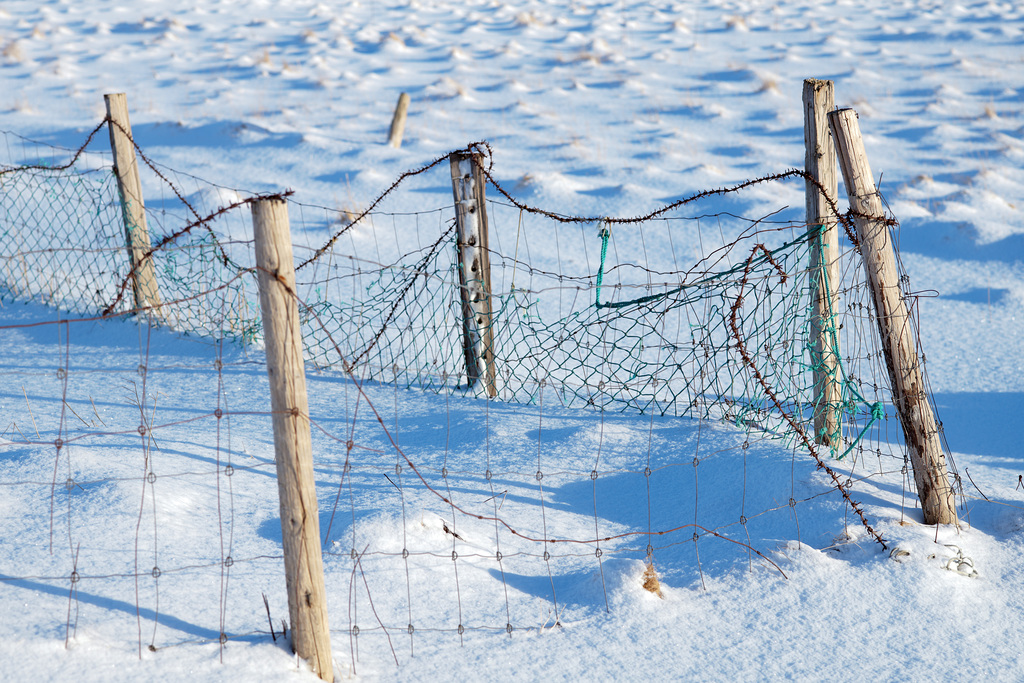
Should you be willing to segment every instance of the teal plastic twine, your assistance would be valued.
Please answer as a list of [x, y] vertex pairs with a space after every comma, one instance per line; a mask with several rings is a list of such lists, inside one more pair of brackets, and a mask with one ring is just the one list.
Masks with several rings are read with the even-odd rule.
[[871, 427], [880, 421], [885, 418], [885, 408], [883, 402], [868, 403], [864, 397], [860, 395], [850, 380], [846, 380], [845, 384], [853, 395], [855, 397], [849, 401], [849, 406], [848, 414], [853, 414], [857, 402], [859, 401], [861, 405], [869, 407], [864, 413], [870, 415], [870, 419], [867, 423], [859, 432], [854, 439], [841, 454], [833, 457], [839, 460], [843, 460], [860, 442]]
[[[851, 397], [841, 407], [842, 411], [848, 415], [856, 414], [859, 405], [864, 414], [870, 415], [869, 421], [857, 434], [853, 441], [839, 454], [833, 448], [833, 457], [838, 460], [843, 460], [859, 444], [871, 427], [885, 418], [885, 408], [882, 402], [869, 403], [865, 397], [859, 392], [853, 381], [849, 379], [841, 356], [836, 358], [837, 364], [836, 374], [843, 378], [843, 384]], [[838, 337], [834, 311], [830, 311], [828, 323], [824, 328], [832, 338], [832, 349], [837, 347]], [[818, 249], [822, 248], [822, 242], [825, 226], [821, 225], [811, 226], [809, 231], [818, 242]], [[826, 288], [830, 288], [829, 279], [827, 269], [822, 269], [820, 275]], [[835, 443], [842, 434], [840, 425], [840, 434], [830, 435], [830, 442]]]
[[[689, 288], [702, 286], [712, 282], [730, 277], [742, 272], [746, 266], [744, 262], [732, 268], [691, 283], [683, 284], [663, 292], [621, 302], [611, 302], [601, 303], [600, 294], [605, 268], [608, 245], [611, 233], [606, 224], [602, 221], [599, 235], [602, 239], [601, 254], [601, 259], [596, 278], [595, 308], [599, 309], [608, 308], [621, 308], [663, 299]], [[807, 242], [818, 235], [817, 228], [812, 228], [795, 239], [790, 241], [775, 249], [762, 254], [755, 258], [753, 265], [757, 266], [768, 260], [769, 255], [773, 256], [785, 252], [795, 245]]]
[[603, 307], [600, 301], [600, 295], [603, 279], [606, 256], [611, 232], [605, 221], [602, 220], [599, 224], [599, 231], [598, 233], [602, 240], [599, 270], [597, 274], [596, 283], [595, 306], [599, 309]]
[[[885, 417], [885, 408], [882, 402], [868, 403], [847, 375], [841, 357], [838, 361], [838, 374], [844, 378], [844, 384], [851, 397], [845, 404], [844, 412], [851, 415], [859, 410], [870, 416], [869, 420], [844, 450], [838, 454], [833, 450], [833, 457], [841, 461], [857, 447], [871, 428]], [[600, 294], [606, 265], [607, 254], [611, 231], [607, 223], [603, 220], [599, 225], [598, 233], [602, 241], [600, 263], [596, 278], [595, 308], [599, 309], [608, 308], [618, 308], [658, 300], [682, 291], [686, 286], [680, 286], [659, 294], [651, 295], [627, 301], [602, 303]], [[788, 249], [794, 244], [811, 240], [822, 240], [823, 226], [810, 226], [804, 235], [770, 252], [774, 255]], [[734, 268], [717, 274], [691, 286], [731, 275], [738, 269]], [[827, 329], [829, 334], [836, 336], [835, 315], [833, 310]], [[768, 257], [763, 256], [756, 260], [763, 261]], [[827, 273], [821, 273], [826, 280], [827, 287]]]

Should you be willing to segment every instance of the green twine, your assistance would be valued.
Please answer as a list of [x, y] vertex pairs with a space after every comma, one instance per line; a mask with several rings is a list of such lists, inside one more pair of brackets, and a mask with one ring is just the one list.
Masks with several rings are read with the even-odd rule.
[[[742, 324], [757, 337], [755, 360], [766, 380], [797, 393], [786, 399], [787, 408], [801, 417], [806, 366], [789, 355], [801, 346], [792, 322], [807, 318], [805, 281], [798, 278], [795, 285], [756, 287], [774, 271], [765, 271], [770, 258], [792, 267], [804, 257], [798, 247], [820, 239], [824, 226], [815, 224], [772, 251], [751, 250], [752, 257], [724, 270], [697, 274], [694, 281], [682, 283], [697, 270], [674, 274], [679, 282], [662, 284], [662, 291], [626, 301], [601, 302], [611, 231], [609, 221], [602, 219], [597, 225], [601, 243], [593, 309], [584, 300], [566, 316], [548, 321], [541, 295], [546, 285], [524, 290], [514, 283], [508, 295], [497, 298], [492, 322], [507, 375], [501, 394], [505, 400], [534, 400], [530, 391], [543, 368], [544, 380], [557, 388], [562, 403], [706, 417], [723, 404], [726, 420], [794, 442], [748, 375], [730, 356], [729, 308], [735, 302], [737, 278], [748, 268], [751, 282]], [[309, 354], [321, 367], [336, 363], [339, 355], [364, 365], [366, 376], [436, 391], [454, 391], [463, 365], [450, 315], [459, 309], [455, 272], [440, 250], [419, 261], [366, 270], [356, 266], [344, 276], [351, 278], [354, 301], [338, 295], [328, 302], [328, 287], [313, 281], [302, 327]], [[89, 288], [65, 296], [61, 305], [84, 312], [107, 300], [125, 271], [124, 235], [102, 229], [125, 224], [113, 214], [120, 205], [112, 174], [97, 184], [88, 176], [35, 174], [4, 175], [0, 209], [8, 237], [0, 241], [0, 259], [44, 253], [49, 260], [32, 268], [75, 275], [68, 281], [89, 283]], [[253, 341], [260, 336], [261, 318], [246, 301], [256, 289], [253, 279], [240, 277], [248, 254], [243, 248], [219, 259], [220, 241], [210, 232], [190, 238], [154, 255], [167, 310], [173, 310], [179, 328]], [[866, 423], [837, 458], [845, 458], [886, 415], [883, 403], [867, 403], [840, 360], [833, 372], [843, 382], [845, 399], [835, 410], [850, 416], [863, 414]], [[89, 242], [71, 242], [72, 249], [52, 249], [53, 240], [69, 241], [63, 224], [51, 217], [78, 200], [89, 209], [73, 211], [72, 218], [92, 223], [75, 232], [89, 236]], [[8, 275], [22, 297], [40, 296], [39, 287]], [[838, 338], [837, 314], [832, 310], [823, 322], [825, 333]], [[691, 304], [710, 299], [696, 319], [689, 314]], [[519, 233], [513, 259], [513, 283], [517, 280]], [[105, 274], [113, 274], [113, 284], [92, 284]], [[11, 226], [34, 226], [20, 235]], [[657, 311], [642, 305], [664, 301]], [[225, 309], [232, 296], [242, 304]], [[842, 441], [840, 432], [828, 440], [834, 444]], [[765, 340], [782, 339], [781, 349]], [[626, 309], [612, 316], [602, 309]], [[182, 259], [185, 250], [199, 258]]]
[[599, 235], [602, 241], [601, 249], [600, 264], [596, 280], [595, 306], [599, 309], [603, 307], [600, 301], [600, 295], [609, 240], [611, 232], [607, 225], [602, 221], [599, 227]]
[[[599, 309], [608, 308], [617, 309], [664, 299], [688, 288], [703, 286], [716, 281], [730, 278], [744, 271], [747, 263], [741, 263], [728, 270], [721, 271], [710, 276], [689, 284], [683, 284], [661, 293], [649, 295], [621, 302], [600, 302], [600, 295], [605, 268], [608, 244], [610, 236], [610, 229], [602, 222], [599, 234], [602, 240], [601, 253], [601, 259], [596, 278], [595, 308]], [[776, 249], [762, 252], [752, 261], [752, 266], [759, 266], [770, 258], [789, 251], [793, 246], [806, 243], [820, 235], [820, 230], [813, 227], [795, 239], [785, 243]]]
[[839, 455], [835, 458], [842, 461], [858, 444], [871, 427], [885, 417], [885, 412], [884, 405], [880, 402], [876, 402], [870, 405], [870, 413], [871, 418], [865, 426], [860, 431], [856, 437], [844, 451]]
[[603, 221], [598, 233], [602, 240], [601, 253], [601, 259], [596, 281], [595, 305], [596, 309], [609, 308], [615, 309], [637, 304], [641, 304], [662, 299], [683, 290], [684, 286], [677, 287], [663, 293], [646, 296], [622, 302], [615, 302], [601, 303], [600, 296], [604, 273], [608, 245], [611, 233], [607, 225]]

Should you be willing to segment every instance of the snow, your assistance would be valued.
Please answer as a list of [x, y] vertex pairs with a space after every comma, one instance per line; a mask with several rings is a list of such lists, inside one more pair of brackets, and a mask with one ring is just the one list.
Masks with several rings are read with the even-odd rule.
[[[135, 139], [197, 206], [209, 211], [252, 193], [293, 189], [305, 215], [292, 215], [298, 257], [327, 238], [315, 207], [359, 212], [400, 174], [479, 139], [494, 146], [494, 176], [522, 201], [572, 215], [639, 216], [675, 199], [803, 164], [801, 81], [810, 77], [834, 79], [838, 105], [856, 107], [881, 190], [900, 223], [899, 250], [915, 293], [931, 388], [965, 492], [961, 530], [925, 527], [903, 475], [897, 424], [889, 420], [860, 461], [830, 462], [889, 546], [875, 544], [808, 458], [718, 423], [439, 396], [367, 382], [364, 395], [339, 372], [309, 369], [308, 380], [335, 670], [339, 679], [710, 679], [923, 679], [943, 675], [1018, 680], [1024, 636], [1024, 496], [1018, 418], [1024, 399], [1024, 234], [1023, 7], [1007, 2], [776, 2], [498, 2], [494, 0], [320, 3], [301, 0], [144, 2], [9, 0], [0, 10], [0, 130], [73, 150], [104, 116], [103, 92], [127, 92]], [[0, 313], [0, 655], [4, 680], [315, 680], [279, 637], [287, 613], [266, 374], [260, 348], [179, 335], [130, 320], [69, 322], [56, 309], [5, 301]], [[366, 225], [345, 239], [380, 262], [400, 246], [422, 247], [441, 214], [383, 241]], [[804, 205], [801, 183], [772, 183], [727, 206], [746, 217]], [[628, 535], [600, 545], [538, 544], [523, 537], [601, 538], [684, 526], [652, 542], [663, 598], [642, 589], [646, 536]], [[593, 273], [599, 245], [592, 235], [564, 240], [553, 255], [533, 237], [533, 259]], [[443, 171], [390, 201], [391, 211], [450, 210], [451, 190]], [[401, 91], [412, 99], [402, 148], [385, 145], [391, 114]], [[51, 153], [5, 134], [4, 164]], [[693, 541], [694, 523], [745, 541], [739, 515], [759, 556], [710, 534]], [[475, 514], [500, 516], [522, 535], [452, 512], [442, 495]], [[650, 253], [669, 264], [700, 252], [689, 242]], [[244, 222], [220, 226], [233, 239], [248, 239]], [[102, 130], [89, 150], [99, 164], [106, 158]], [[390, 443], [389, 434], [423, 474], [421, 482]], [[624, 262], [636, 246], [612, 239]], [[367, 401], [379, 410], [388, 433], [371, 416]], [[347, 455], [354, 467], [339, 489]]]

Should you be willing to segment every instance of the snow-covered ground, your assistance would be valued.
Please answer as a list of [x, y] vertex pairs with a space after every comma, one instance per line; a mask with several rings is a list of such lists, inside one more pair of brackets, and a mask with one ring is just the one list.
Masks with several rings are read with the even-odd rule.
[[[924, 528], [896, 461], [884, 455], [835, 465], [890, 546], [910, 551], [895, 561], [866, 535], [812, 463], [771, 442], [743, 448], [744, 434], [719, 424], [490, 402], [482, 426], [479, 401], [366, 385], [367, 396], [433, 488], [473, 510], [494, 510], [523, 532], [580, 539], [695, 522], [718, 527], [753, 509], [749, 542], [766, 560], [716, 538], [654, 544], [663, 598], [641, 588], [645, 537], [619, 539], [599, 558], [592, 546], [544, 551], [485, 522], [458, 517], [404, 467], [350, 381], [330, 372], [309, 374], [321, 514], [335, 670], [340, 678], [473, 679], [479, 678], [922, 679], [946, 676], [1020, 680], [1024, 623], [1022, 455], [1016, 428], [1024, 401], [1024, 319], [1016, 320], [1024, 295], [1024, 8], [1009, 2], [409, 2], [405, 3], [197, 0], [125, 3], [96, 0], [13, 0], [0, 5], [0, 130], [73, 149], [104, 116], [103, 93], [127, 92], [135, 138], [150, 157], [176, 171], [244, 192], [291, 190], [306, 204], [358, 212], [403, 172], [478, 139], [492, 143], [496, 178], [531, 204], [574, 215], [640, 215], [676, 198], [803, 164], [801, 81], [809, 77], [834, 79], [837, 104], [857, 108], [872, 166], [900, 228], [900, 252], [919, 302], [920, 331], [935, 399], [966, 493], [962, 530]], [[53, 324], [57, 311], [5, 302], [0, 315], [0, 615], [0, 679], [312, 679], [281, 644], [279, 622], [287, 616], [265, 375], [259, 351], [119, 321]], [[803, 205], [803, 183], [775, 183], [745, 196], [747, 216]], [[433, 209], [451, 204], [444, 174], [390, 204], [391, 211]], [[383, 143], [400, 92], [413, 98], [404, 143], [398, 150]], [[8, 134], [4, 161], [22, 161], [33, 147]], [[349, 439], [359, 445], [352, 474], [339, 489]], [[315, 247], [328, 233], [314, 226], [295, 241]], [[396, 241], [414, 243], [411, 228], [394, 226]], [[222, 190], [203, 199], [214, 206], [236, 195]], [[354, 565], [349, 549], [368, 552]]]

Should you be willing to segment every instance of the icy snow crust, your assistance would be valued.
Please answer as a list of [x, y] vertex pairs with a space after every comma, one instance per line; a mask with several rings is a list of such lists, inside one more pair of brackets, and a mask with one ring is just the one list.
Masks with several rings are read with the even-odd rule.
[[[367, 383], [363, 399], [349, 380], [330, 372], [309, 374], [320, 511], [337, 677], [425, 679], [925, 679], [936, 675], [1019, 679], [1024, 612], [1022, 459], [1015, 427], [1024, 399], [1020, 305], [1024, 297], [1024, 124], [1022, 120], [1024, 11], [1013, 3], [845, 2], [542, 3], [538, 2], [260, 3], [15, 0], [0, 7], [0, 77], [5, 93], [0, 129], [72, 149], [103, 116], [103, 92], [127, 92], [136, 140], [160, 164], [242, 192], [296, 189], [298, 200], [345, 210], [362, 207], [404, 171], [481, 138], [494, 145], [496, 177], [527, 202], [571, 214], [637, 216], [678, 197], [803, 164], [801, 84], [805, 77], [834, 79], [838, 104], [857, 108], [874, 172], [901, 227], [900, 252], [919, 300], [920, 329], [935, 397], [967, 493], [961, 530], [925, 528], [890, 449], [856, 463], [836, 463], [889, 547], [873, 544], [810, 461], [772, 443], [742, 448], [745, 435], [721, 424], [503, 404], [439, 397]], [[265, 372], [259, 350], [182, 337], [129, 322], [28, 325], [58, 319], [54, 310], [6, 303], [0, 314], [0, 519], [0, 660], [4, 680], [314, 680], [280, 640], [280, 620], [287, 617]], [[742, 505], [751, 510], [750, 541], [767, 559], [715, 538], [654, 545], [663, 598], [641, 588], [645, 537], [629, 536], [601, 547], [552, 547], [550, 566], [535, 544], [495, 532], [493, 523], [457, 517], [405, 467], [365, 405], [370, 400], [434, 489], [484, 514], [496, 504], [521, 533], [582, 539], [686, 524], [737, 525]], [[752, 217], [804, 203], [801, 183], [755, 189], [737, 209]], [[452, 190], [443, 182], [395, 200], [394, 210], [446, 207]], [[404, 143], [399, 150], [384, 146], [393, 106], [403, 90], [413, 97]], [[239, 192], [193, 183], [195, 203], [214, 207], [236, 200]], [[361, 468], [338, 490], [348, 438], [358, 443]], [[8, 138], [5, 162], [30, 159], [33, 147]], [[293, 236], [300, 245], [317, 246], [329, 233], [320, 227]], [[552, 529], [541, 515], [535, 470], [541, 469]], [[136, 431], [142, 419], [163, 426], [148, 440]], [[378, 626], [366, 595], [374, 600], [394, 648]], [[278, 640], [273, 642], [261, 593], [266, 593]], [[596, 481], [557, 473], [605, 471]], [[146, 444], [156, 482], [144, 482]], [[359, 572], [348, 553], [369, 549]], [[58, 434], [70, 439], [54, 464]], [[587, 264], [593, 253], [563, 256]]]

